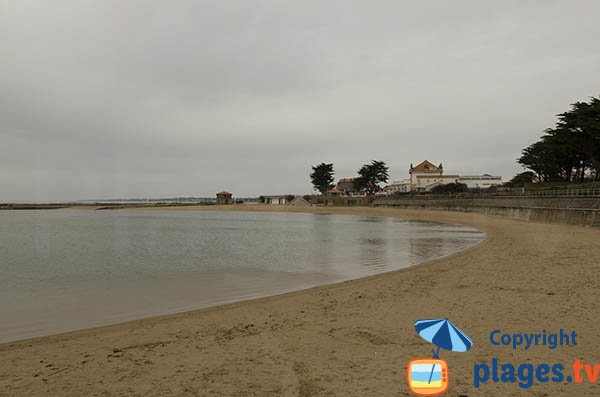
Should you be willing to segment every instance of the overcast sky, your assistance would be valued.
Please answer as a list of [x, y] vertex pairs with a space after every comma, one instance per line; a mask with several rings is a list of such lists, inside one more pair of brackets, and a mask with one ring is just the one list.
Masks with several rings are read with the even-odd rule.
[[0, 0], [0, 201], [25, 200], [39, 201], [126, 197], [209, 196], [225, 188], [238, 196], [312, 192], [308, 176], [312, 164], [333, 161], [337, 177], [351, 177], [362, 164], [374, 159], [387, 161], [393, 181], [407, 177], [409, 164], [426, 159], [444, 165], [446, 172], [462, 174], [493, 173], [508, 179], [521, 170], [515, 161], [522, 148], [534, 141], [570, 103], [600, 94], [600, 2], [596, 1], [299, 1], [52, 1]]

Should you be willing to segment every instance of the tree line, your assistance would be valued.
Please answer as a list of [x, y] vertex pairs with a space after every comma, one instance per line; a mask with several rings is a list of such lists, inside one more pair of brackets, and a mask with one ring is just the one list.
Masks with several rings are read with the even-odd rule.
[[[389, 168], [384, 161], [373, 160], [369, 164], [365, 164], [357, 171], [358, 177], [354, 178], [353, 187], [358, 191], [364, 192], [368, 195], [372, 195], [381, 190], [380, 183], [387, 183], [389, 176]], [[332, 163], [321, 163], [312, 167], [313, 172], [310, 175], [311, 182], [314, 188], [323, 194], [335, 187], [334, 183], [334, 177], [335, 173]]]
[[[554, 128], [546, 129], [540, 139], [523, 150], [521, 155], [517, 160], [527, 171], [518, 174], [508, 182], [506, 186], [523, 186], [532, 182], [564, 182], [583, 183], [587, 181], [600, 181], [600, 98], [591, 97], [589, 102], [575, 102], [569, 110], [558, 115]], [[358, 177], [354, 178], [354, 189], [372, 195], [381, 190], [380, 184], [388, 181], [388, 166], [382, 161], [373, 160], [370, 164], [365, 164], [357, 171]], [[322, 163], [312, 167], [310, 177], [313, 187], [323, 194], [334, 188], [335, 173], [332, 163]], [[442, 186], [435, 188], [441, 192], [457, 192], [466, 190], [466, 186], [456, 186]]]
[[539, 182], [575, 182], [582, 183], [589, 180], [600, 181], [600, 98], [592, 97], [589, 102], [577, 102], [571, 105], [571, 109], [566, 112], [557, 115], [558, 119], [554, 128], [548, 128], [540, 139], [523, 150], [518, 162], [525, 168], [530, 170], [516, 176], [522, 181], [532, 180]]

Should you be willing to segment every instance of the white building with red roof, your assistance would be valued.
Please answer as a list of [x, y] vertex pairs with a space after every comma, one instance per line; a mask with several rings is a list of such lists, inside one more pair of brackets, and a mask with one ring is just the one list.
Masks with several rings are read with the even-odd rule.
[[451, 183], [457, 183], [459, 179], [459, 175], [444, 175], [443, 172], [444, 172], [442, 162], [437, 166], [427, 160], [425, 160], [414, 167], [412, 163], [409, 170], [410, 178], [411, 191], [429, 191], [436, 186]]

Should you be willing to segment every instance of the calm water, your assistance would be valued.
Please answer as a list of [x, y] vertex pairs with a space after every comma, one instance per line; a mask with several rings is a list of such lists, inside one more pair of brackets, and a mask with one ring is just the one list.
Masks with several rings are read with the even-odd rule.
[[479, 242], [484, 236], [477, 230], [460, 226], [386, 218], [320, 214], [165, 211], [0, 211], [0, 341], [7, 341], [192, 309], [298, 289], [394, 270], [452, 253]]

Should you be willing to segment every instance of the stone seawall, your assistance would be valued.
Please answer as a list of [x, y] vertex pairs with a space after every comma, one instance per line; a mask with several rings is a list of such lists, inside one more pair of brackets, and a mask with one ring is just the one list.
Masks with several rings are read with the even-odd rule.
[[540, 222], [561, 223], [600, 227], [600, 197], [500, 197], [494, 196], [487, 198], [448, 198], [432, 196], [422, 196], [424, 197], [387, 198], [375, 200], [372, 205], [377, 206], [389, 206], [416, 209], [433, 209], [469, 212], [478, 212], [529, 221]]

